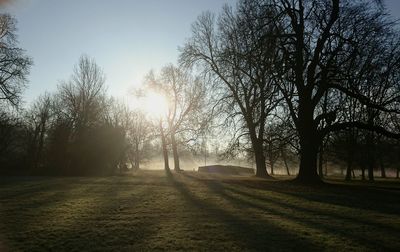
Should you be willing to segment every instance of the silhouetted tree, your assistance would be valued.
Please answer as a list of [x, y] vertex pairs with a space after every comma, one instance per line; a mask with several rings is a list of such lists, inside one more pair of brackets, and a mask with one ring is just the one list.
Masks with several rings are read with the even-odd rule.
[[120, 153], [120, 160], [118, 165], [120, 169], [126, 166], [126, 162], [130, 162], [132, 169], [136, 170], [140, 169], [140, 164], [145, 157], [145, 149], [151, 138], [151, 124], [144, 114], [144, 112], [138, 109], [132, 109], [125, 103], [112, 99], [110, 103], [109, 119], [107, 121], [114, 127], [118, 127], [122, 129], [125, 136], [125, 147]]
[[55, 116], [54, 123], [49, 135], [49, 152], [53, 153], [50, 158], [50, 162], [53, 169], [58, 170], [62, 173], [74, 175], [75, 174], [85, 175], [96, 174], [110, 174], [123, 165], [127, 143], [126, 142], [126, 132], [124, 127], [118, 122], [111, 120], [110, 110], [111, 102], [106, 98], [104, 82], [105, 78], [102, 71], [95, 61], [87, 56], [82, 56], [74, 70], [74, 72], [69, 81], [63, 82], [59, 87], [59, 91], [55, 100], [54, 110]]
[[18, 42], [16, 32], [16, 20], [8, 14], [0, 14], [0, 101], [5, 101], [15, 106], [19, 104], [21, 93], [24, 87], [29, 70], [32, 64], [32, 60], [25, 55], [25, 51], [18, 47]]
[[26, 132], [24, 128], [23, 120], [19, 117], [17, 111], [11, 108], [5, 109], [0, 108], [0, 173], [11, 174], [25, 173], [26, 171], [24, 166], [25, 162], [25, 152], [24, 152], [26, 145]]
[[35, 173], [39, 172], [39, 166], [45, 166], [44, 160], [44, 154], [45, 155], [44, 151], [46, 138], [49, 132], [49, 128], [51, 127], [51, 120], [53, 115], [52, 100], [51, 96], [47, 93], [38, 98], [33, 104], [30, 109], [26, 112], [25, 121], [28, 136], [27, 139], [28, 142], [27, 146], [28, 164], [31, 173]]
[[174, 161], [174, 170], [179, 172], [180, 168], [177, 135], [182, 137], [182, 132], [189, 130], [194, 131], [201, 126], [201, 124], [193, 125], [192, 121], [196, 116], [196, 114], [200, 109], [202, 105], [201, 101], [204, 94], [203, 85], [199, 79], [192, 76], [188, 72], [176, 67], [172, 65], [168, 65], [162, 69], [161, 76], [162, 89], [170, 103], [170, 107], [168, 111], [167, 119], [168, 127], [168, 132], [170, 137]]
[[178, 147], [182, 142], [192, 140], [184, 138], [192, 137], [201, 130], [203, 124], [199, 118], [199, 114], [203, 106], [204, 86], [198, 77], [192, 76], [189, 69], [184, 69], [176, 67], [171, 64], [164, 67], [158, 77], [151, 73], [147, 77], [147, 84], [149, 89], [155, 90], [166, 98], [168, 107], [165, 115], [161, 115], [159, 119], [159, 126], [163, 151], [165, 166], [167, 170], [169, 169], [168, 160], [168, 153], [167, 146], [171, 144], [174, 161], [174, 171], [181, 171], [180, 165]]
[[266, 161], [264, 151], [264, 135], [267, 118], [281, 100], [277, 97], [270, 69], [273, 67], [277, 47], [275, 38], [259, 39], [260, 34], [273, 32], [278, 27], [257, 17], [264, 15], [270, 15], [269, 10], [257, 9], [249, 2], [241, 1], [234, 12], [231, 7], [225, 6], [219, 17], [217, 23], [214, 15], [207, 12], [199, 17], [192, 27], [192, 37], [181, 50], [181, 63], [188, 66], [195, 64], [201, 66], [204, 73], [209, 74], [213, 81], [212, 91], [219, 95], [217, 105], [229, 108], [217, 108], [228, 112], [226, 116], [232, 119], [234, 123], [243, 125], [243, 132], [240, 136], [248, 135], [256, 161], [256, 176], [263, 177], [269, 177], [266, 167]]
[[[300, 148], [300, 165], [297, 179], [301, 181], [313, 182], [320, 181], [317, 172], [317, 155], [323, 139], [331, 132], [356, 127], [371, 131], [376, 131], [392, 137], [398, 137], [399, 133], [392, 133], [393, 127], [370, 124], [364, 121], [347, 121], [342, 119], [336, 106], [332, 106], [324, 111], [316, 108], [328, 98], [330, 103], [338, 104], [338, 97], [351, 97], [364, 106], [389, 113], [396, 111], [398, 92], [391, 87], [396, 84], [392, 81], [383, 84], [375, 79], [370, 79], [370, 75], [391, 75], [398, 67], [398, 43], [392, 43], [398, 39], [394, 37], [395, 32], [392, 24], [385, 19], [384, 13], [380, 10], [369, 7], [362, 1], [358, 2], [334, 0], [330, 1], [297, 1], [293, 2], [283, 1], [259, 1], [264, 3], [271, 2], [272, 4], [259, 5], [275, 9], [275, 19], [269, 20], [286, 29], [264, 35], [268, 37], [280, 37], [280, 51], [284, 63], [277, 69], [277, 77], [282, 78], [279, 84], [279, 88], [285, 100], [298, 133]], [[373, 100], [363, 92], [364, 84], [380, 92], [378, 97], [384, 97], [384, 93], [392, 92], [385, 99]], [[364, 66], [368, 67], [369, 72], [357, 72], [359, 68]], [[386, 61], [388, 55], [393, 55], [392, 60]]]

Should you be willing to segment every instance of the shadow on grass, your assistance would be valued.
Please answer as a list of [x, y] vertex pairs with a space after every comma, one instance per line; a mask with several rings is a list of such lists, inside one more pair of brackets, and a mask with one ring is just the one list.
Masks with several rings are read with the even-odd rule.
[[[363, 219], [359, 216], [349, 215], [345, 212], [335, 212], [330, 209], [318, 209], [317, 203], [325, 203], [335, 205], [338, 201], [355, 212], [362, 211], [363, 205], [358, 205], [357, 208], [352, 207], [350, 202], [345, 202], [348, 200], [345, 195], [338, 195], [333, 202], [329, 196], [328, 199], [320, 199], [327, 194], [319, 194], [319, 198], [315, 196], [311, 198], [307, 196], [314, 187], [309, 188], [303, 187], [303, 192], [295, 193], [288, 193], [287, 182], [269, 182], [268, 184], [262, 183], [265, 186], [259, 187], [260, 183], [255, 183], [258, 189], [264, 188], [265, 194], [261, 196], [244, 191], [249, 188], [247, 182], [245, 186], [238, 181], [228, 181], [228, 185], [234, 185], [238, 188], [227, 187], [224, 181], [199, 179], [195, 176], [187, 174], [182, 175], [186, 177], [195, 180], [204, 184], [214, 193], [229, 201], [236, 206], [245, 206], [267, 212], [304, 227], [314, 229], [329, 235], [335, 236], [342, 240], [346, 240], [355, 245], [372, 249], [376, 249], [393, 250], [396, 244], [385, 244], [382, 240], [375, 237], [371, 237], [363, 231], [373, 228], [378, 230], [377, 234], [393, 236], [394, 241], [400, 233], [399, 228], [387, 225], [374, 220], [374, 215], [370, 216], [370, 220]], [[278, 193], [281, 197], [277, 198], [268, 196], [268, 192]], [[339, 188], [328, 186], [330, 193]], [[322, 226], [320, 217], [325, 219]], [[343, 227], [340, 223], [346, 224], [347, 229]], [[303, 206], [302, 202], [307, 203], [308, 207]], [[286, 195], [290, 198], [284, 201]], [[296, 202], [290, 203], [290, 201], [298, 201]], [[340, 202], [342, 198], [344, 202]]]
[[[320, 185], [309, 186], [296, 183], [290, 181], [268, 180], [238, 179], [224, 178], [219, 181], [225, 184], [230, 184], [246, 188], [261, 190], [273, 191], [290, 195], [319, 203], [326, 203], [361, 210], [359, 211], [370, 210], [390, 214], [398, 214], [400, 211], [400, 187], [392, 185], [391, 181], [388, 186], [378, 186], [374, 184], [367, 183], [362, 184], [358, 183], [354, 184], [350, 183], [333, 184], [327, 183]], [[216, 179], [200, 178], [187, 173], [181, 173], [185, 176], [201, 182], [214, 181]]]
[[[204, 200], [195, 195], [187, 186], [184, 182], [177, 180], [173, 174], [170, 173], [166, 176], [171, 183], [187, 202], [202, 211], [206, 211], [210, 222], [222, 222], [228, 230], [231, 230], [231, 237], [236, 241], [236, 245], [246, 250], [268, 251], [269, 250], [294, 250], [301, 248], [307, 251], [314, 250], [320, 250], [323, 249], [311, 241], [302, 239], [294, 233], [284, 229], [272, 221], [262, 220], [254, 221], [249, 218], [243, 218], [238, 214], [234, 214], [226, 209], [224, 209], [208, 200]], [[222, 188], [218, 186], [213, 186], [213, 191], [222, 195]]]
[[252, 183], [252, 181], [245, 181], [225, 180], [222, 182], [229, 184], [256, 189], [278, 192], [312, 201], [319, 203], [325, 203], [361, 210], [359, 211], [370, 210], [390, 214], [398, 214], [400, 211], [400, 201], [397, 200], [400, 198], [400, 190], [394, 187], [386, 188], [368, 185], [336, 184], [331, 184], [327, 183], [321, 186], [305, 186], [294, 184], [289, 181], [265, 182]]
[[[48, 181], [41, 180], [42, 185], [26, 186], [16, 193], [4, 194], [3, 197], [18, 197], [12, 202], [7, 202], [7, 209], [3, 209], [5, 215], [9, 219], [5, 219], [1, 216], [2, 231], [8, 237], [10, 246], [14, 248], [19, 248], [23, 250], [29, 248], [29, 251], [41, 251], [45, 250], [56, 251], [81, 250], [85, 251], [102, 248], [110, 250], [127, 250], [131, 247], [136, 249], [147, 248], [146, 239], [154, 233], [153, 222], [147, 219], [141, 220], [129, 212], [140, 199], [140, 195], [147, 194], [147, 187], [134, 188], [126, 186], [124, 178], [67, 178], [63, 180], [53, 178]], [[135, 189], [135, 196], [124, 191], [131, 188]], [[122, 188], [120, 182], [125, 184]]]

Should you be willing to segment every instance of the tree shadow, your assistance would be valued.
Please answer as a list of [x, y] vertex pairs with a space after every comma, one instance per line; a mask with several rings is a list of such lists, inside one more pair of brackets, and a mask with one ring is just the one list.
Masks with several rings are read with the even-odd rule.
[[[265, 190], [283, 193], [293, 196], [302, 198], [306, 200], [322, 203], [332, 204], [340, 206], [359, 209], [360, 211], [369, 210], [390, 214], [398, 214], [400, 211], [400, 203], [398, 200], [400, 197], [400, 188], [394, 187], [379, 187], [372, 185], [356, 185], [338, 184], [340, 185], [326, 183], [322, 185], [302, 185], [288, 181], [271, 180], [267, 181], [258, 180], [256, 181], [252, 180], [222, 179], [221, 182], [238, 186], [261, 190]], [[189, 174], [183, 174], [186, 176], [200, 181], [204, 180]]]
[[[239, 206], [245, 206], [274, 214], [297, 224], [337, 236], [350, 241], [354, 244], [366, 245], [368, 248], [389, 250], [393, 250], [393, 244], [384, 244], [380, 239], [372, 239], [362, 232], [354, 229], [365, 228], [367, 229], [371, 227], [380, 229], [382, 235], [390, 234], [394, 237], [400, 234], [400, 229], [380, 223], [373, 220], [365, 220], [358, 216], [346, 216], [345, 213], [337, 213], [333, 211], [324, 211], [321, 209], [316, 209], [304, 207], [300, 204], [290, 203], [281, 199], [270, 197], [263, 193], [263, 196], [251, 194], [245, 190], [247, 185], [240, 184], [238, 180], [233, 183], [230, 181], [204, 180], [188, 174], [184, 174], [184, 176], [202, 183], [208, 187], [210, 191], [228, 200], [233, 204]], [[306, 193], [287, 193], [286, 183], [279, 182], [281, 187], [274, 182], [270, 182], [271, 186], [264, 190], [289, 196], [296, 197], [296, 200], [305, 201], [309, 199], [306, 197], [301, 197], [298, 195], [306, 195]], [[349, 230], [337, 225], [339, 223], [351, 223], [354, 227]], [[333, 202], [331, 201], [318, 201], [314, 199], [313, 203], [328, 203], [334, 205], [339, 198]], [[321, 217], [326, 219], [321, 226]], [[235, 189], [230, 186], [226, 186], [226, 184], [235, 186]], [[258, 185], [256, 189], [261, 189]]]
[[[223, 209], [219, 206], [206, 199], [202, 199], [192, 192], [185, 183], [176, 178], [174, 174], [167, 174], [167, 178], [174, 187], [189, 204], [195, 206], [198, 210], [206, 212], [210, 222], [222, 222], [231, 232], [232, 239], [238, 241], [236, 245], [241, 246], [241, 249], [248, 250], [264, 251], [275, 250], [295, 250], [299, 248], [309, 251], [323, 249], [312, 241], [303, 239], [294, 233], [284, 229], [272, 221], [263, 220], [259, 219], [255, 221], [248, 218], [244, 218], [242, 217], [246, 210], [241, 207], [238, 208], [242, 210], [242, 212], [238, 214], [234, 214], [226, 209]], [[213, 192], [223, 195], [223, 187], [222, 187], [215, 183], [208, 183], [207, 186], [211, 188]], [[237, 206], [237, 202], [232, 202], [232, 199], [224, 197], [229, 200]]]
[[[24, 203], [8, 203], [8, 212], [12, 210], [13, 205], [19, 207], [14, 214], [7, 213], [11, 220], [2, 220], [2, 228], [5, 235], [12, 237], [10, 245], [16, 248], [24, 249], [29, 248], [30, 251], [38, 251], [49, 250], [54, 251], [63, 250], [90, 250], [101, 247], [114, 248], [118, 250], [131, 247], [148, 249], [146, 238], [157, 232], [153, 227], [155, 223], [148, 219], [139, 219], [135, 216], [128, 214], [125, 210], [140, 201], [140, 195], [147, 195], [147, 187], [143, 186], [143, 192], [136, 192], [135, 201], [131, 193], [125, 193], [123, 197], [118, 195], [126, 188], [127, 182], [122, 178], [115, 177], [110, 179], [104, 178], [76, 178], [68, 179], [58, 186], [54, 186], [54, 181], [47, 181], [48, 184], [41, 186], [35, 186], [34, 190], [23, 188], [24, 194], [17, 196], [16, 200], [22, 199]], [[32, 199], [25, 199], [26, 194]], [[43, 192], [51, 192], [44, 196]], [[132, 183], [132, 187], [136, 185]]]

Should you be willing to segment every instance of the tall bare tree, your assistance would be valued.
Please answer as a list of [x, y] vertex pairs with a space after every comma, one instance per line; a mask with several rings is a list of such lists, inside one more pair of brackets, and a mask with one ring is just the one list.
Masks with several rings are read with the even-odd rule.
[[18, 47], [18, 42], [16, 32], [16, 20], [8, 14], [0, 14], [0, 101], [6, 101], [13, 106], [17, 106], [20, 101], [20, 97], [26, 82], [32, 62], [31, 58], [25, 55], [25, 51]]
[[[267, 119], [275, 109], [280, 101], [273, 82], [271, 70], [276, 56], [276, 39], [267, 37], [263, 41], [259, 39], [260, 34], [272, 32], [278, 28], [257, 17], [261, 15], [270, 15], [271, 13], [260, 8], [256, 8], [249, 2], [242, 1], [237, 7], [236, 11], [226, 5], [217, 21], [214, 15], [207, 12], [202, 14], [192, 26], [192, 37], [181, 50], [181, 63], [185, 65], [199, 64], [205, 73], [210, 75], [213, 80], [213, 92], [220, 95], [216, 104], [220, 106], [219, 110], [224, 110], [228, 112], [226, 116], [233, 119], [242, 126], [242, 133], [238, 136], [247, 136], [250, 141], [256, 161], [256, 176], [263, 177], [269, 177], [266, 167], [266, 163], [264, 151], [264, 135]], [[222, 107], [226, 105], [229, 109]]]
[[[394, 88], [395, 83], [391, 80], [385, 84], [368, 77], [372, 75], [389, 75], [399, 68], [398, 53], [399, 45], [396, 38], [393, 23], [389, 22], [381, 9], [368, 6], [366, 1], [327, 0], [323, 1], [295, 1], [277, 0], [275, 1], [260, 1], [264, 3], [271, 3], [268, 8], [274, 8], [277, 14], [274, 22], [285, 29], [277, 33], [265, 35], [280, 38], [280, 48], [283, 62], [276, 76], [283, 77], [279, 86], [280, 91], [284, 97], [299, 136], [300, 150], [300, 167], [297, 179], [306, 182], [316, 182], [321, 180], [317, 174], [317, 159], [318, 149], [325, 136], [330, 132], [356, 127], [371, 131], [375, 131], [393, 137], [400, 137], [399, 133], [390, 131], [395, 129], [389, 125], [384, 127], [363, 121], [346, 121], [339, 113], [346, 110], [339, 110], [341, 101], [340, 97], [352, 97], [359, 104], [369, 109], [384, 111], [386, 113], [396, 113], [398, 106], [399, 91]], [[365, 85], [380, 92], [378, 97], [386, 97], [379, 100], [373, 99], [365, 93]], [[317, 109], [326, 97], [335, 104], [325, 111]], [[389, 54], [393, 55], [391, 62], [384, 60]], [[358, 71], [360, 66], [364, 66], [366, 71]]]
[[168, 102], [168, 109], [165, 118], [160, 118], [159, 124], [162, 141], [165, 164], [165, 168], [170, 166], [167, 164], [168, 156], [167, 146], [171, 144], [174, 163], [174, 171], [181, 171], [180, 165], [179, 154], [178, 148], [183, 141], [189, 141], [192, 139], [184, 139], [188, 136], [192, 137], [201, 130], [203, 123], [199, 119], [199, 115], [202, 110], [205, 92], [203, 82], [197, 77], [193, 76], [188, 69], [182, 69], [171, 64], [164, 67], [158, 76], [149, 74], [148, 78], [149, 82], [149, 88], [156, 90], [166, 98]]
[[46, 92], [45, 94], [41, 96], [34, 102], [32, 106], [27, 112], [25, 118], [25, 123], [27, 127], [28, 133], [29, 144], [28, 145], [29, 167], [33, 173], [38, 172], [39, 165], [44, 166], [44, 150], [46, 138], [49, 132], [51, 126], [51, 122], [53, 115], [52, 101], [52, 97]]

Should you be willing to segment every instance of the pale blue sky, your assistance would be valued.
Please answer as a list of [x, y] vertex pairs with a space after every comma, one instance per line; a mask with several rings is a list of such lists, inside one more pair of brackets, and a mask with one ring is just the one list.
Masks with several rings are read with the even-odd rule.
[[234, 3], [233, 0], [118, 0], [20, 0], [15, 3], [7, 5], [6, 10], [15, 16], [18, 21], [18, 32], [20, 45], [34, 61], [29, 78], [29, 85], [24, 95], [27, 102], [47, 91], [55, 91], [60, 80], [68, 79], [80, 55], [84, 53], [95, 58], [96, 62], [103, 68], [107, 78], [106, 83], [110, 94], [117, 96], [124, 96], [132, 86], [140, 84], [145, 74], [152, 69], [158, 69], [170, 62], [175, 63], [178, 55], [178, 48], [190, 35], [191, 24], [203, 10], [218, 10], [227, 2]]
[[[95, 58], [97, 62], [103, 69], [107, 77], [107, 84], [109, 93], [115, 96], [125, 96], [130, 88], [141, 83], [145, 74], [151, 69], [158, 69], [170, 62], [175, 63], [178, 55], [178, 48], [190, 35], [190, 26], [201, 12], [207, 10], [218, 12], [224, 3], [234, 4], [236, 0], [85, 0], [15, 0], [2, 11], [8, 11], [18, 19], [18, 32], [20, 44], [34, 60], [34, 65], [31, 70], [28, 87], [24, 95], [27, 102], [47, 91], [55, 91], [59, 81], [68, 79], [80, 55], [84, 53]], [[386, 5], [396, 18], [400, 19], [400, 0], [385, 0]]]

